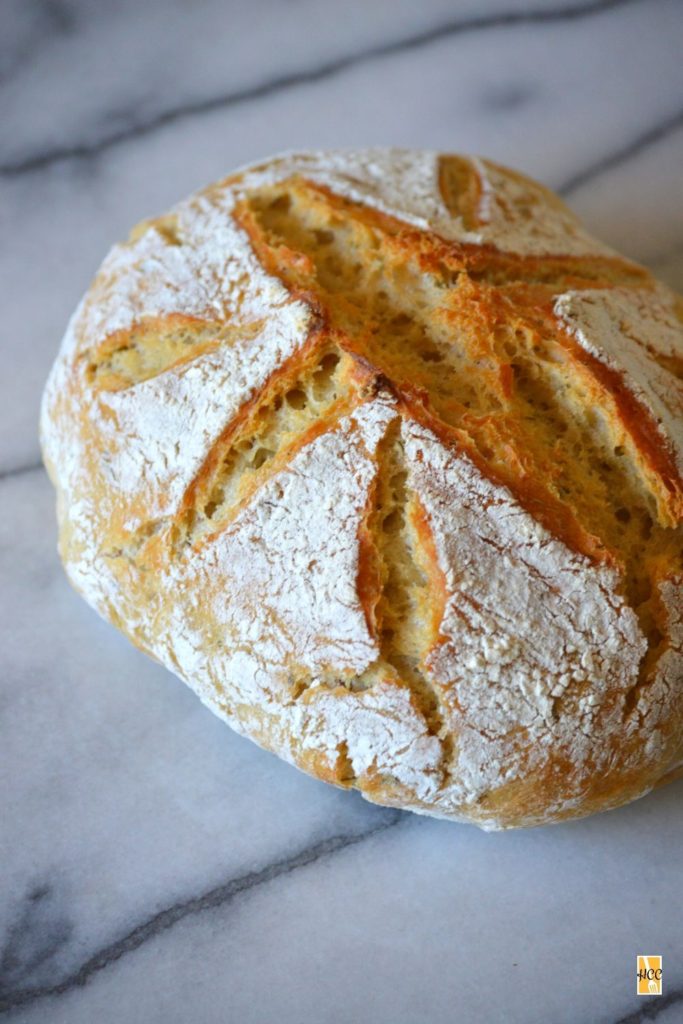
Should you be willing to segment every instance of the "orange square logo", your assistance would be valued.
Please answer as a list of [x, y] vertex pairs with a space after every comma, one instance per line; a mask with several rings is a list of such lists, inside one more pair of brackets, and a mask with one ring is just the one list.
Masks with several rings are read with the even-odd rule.
[[651, 955], [637, 955], [637, 995], [662, 995], [662, 957]]

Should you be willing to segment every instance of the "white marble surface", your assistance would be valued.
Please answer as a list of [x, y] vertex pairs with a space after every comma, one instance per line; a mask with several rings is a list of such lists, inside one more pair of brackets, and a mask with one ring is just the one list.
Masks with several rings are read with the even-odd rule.
[[[474, 151], [517, 166], [563, 190], [594, 231], [683, 289], [683, 7], [680, 0], [348, 0], [101, 2], [85, 0], [3, 0], [0, 75], [3, 132], [0, 159], [0, 270], [3, 322], [0, 422], [0, 630], [3, 634], [0, 702], [0, 1020], [73, 1024], [271, 1024], [364, 1024], [672, 1022], [683, 1020], [683, 935], [682, 904], [683, 786], [680, 782], [625, 809], [582, 822], [524, 833], [494, 834], [377, 809], [299, 774], [225, 729], [179, 682], [128, 646], [69, 590], [56, 559], [52, 492], [39, 465], [36, 423], [40, 390], [67, 318], [109, 244], [137, 221], [243, 162], [283, 148], [390, 143]], [[635, 954], [664, 954], [664, 997], [635, 997]]]

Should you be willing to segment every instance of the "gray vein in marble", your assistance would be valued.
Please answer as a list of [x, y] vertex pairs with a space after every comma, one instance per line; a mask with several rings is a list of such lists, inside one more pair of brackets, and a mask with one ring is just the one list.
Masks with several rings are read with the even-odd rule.
[[19, 990], [28, 978], [51, 966], [55, 958], [73, 936], [74, 923], [66, 914], [57, 899], [54, 887], [48, 883], [42, 883], [32, 887], [21, 903], [14, 920], [8, 930], [0, 957], [0, 1006], [5, 997], [13, 991]]
[[5, 44], [0, 51], [0, 84], [8, 81], [13, 75], [27, 60], [35, 58], [36, 52], [46, 42], [56, 35], [63, 35], [73, 33], [77, 20], [73, 10], [62, 0], [39, 0], [32, 4], [29, 14], [31, 21], [23, 41], [11, 40], [9, 33], [5, 36]]
[[408, 37], [346, 55], [315, 68], [289, 74], [219, 96], [210, 97], [163, 111], [138, 124], [130, 124], [93, 140], [57, 148], [19, 160], [0, 165], [0, 176], [11, 177], [48, 168], [56, 163], [94, 158], [112, 148], [181, 120], [248, 102], [305, 84], [322, 81], [369, 61], [424, 47], [454, 36], [495, 28], [511, 28], [528, 25], [560, 23], [580, 20], [645, 0], [590, 0], [590, 2], [567, 4], [555, 9], [517, 10], [452, 20]]
[[20, 476], [36, 472], [45, 468], [41, 460], [29, 464], [21, 465], [2, 470], [0, 470], [0, 482]]
[[618, 1019], [614, 1024], [644, 1024], [649, 1021], [654, 1021], [665, 1011], [678, 1004], [683, 1003], [683, 988], [679, 988], [661, 997], [653, 998], [645, 997], [646, 1001], [643, 1003], [642, 1007], [627, 1015]]
[[485, 91], [481, 102], [484, 109], [500, 112], [509, 112], [520, 109], [537, 95], [535, 84], [522, 82], [509, 82], [507, 83], [495, 83]]
[[393, 828], [413, 817], [399, 811], [384, 811], [380, 822], [361, 832], [330, 837], [304, 848], [294, 855], [228, 881], [202, 894], [174, 904], [137, 925], [121, 938], [96, 952], [78, 968], [58, 983], [28, 986], [21, 983], [33, 970], [45, 964], [68, 938], [70, 927], [68, 920], [57, 917], [48, 929], [35, 907], [50, 892], [46, 886], [37, 887], [30, 892], [8, 933], [0, 955], [0, 1015], [4, 1015], [41, 999], [59, 996], [73, 989], [83, 987], [95, 975], [139, 948], [149, 940], [172, 928], [187, 917], [228, 905], [238, 897], [279, 878], [308, 867]]
[[577, 191], [582, 187], [624, 162], [638, 156], [642, 152], [663, 140], [683, 127], [683, 108], [665, 118], [652, 127], [641, 133], [624, 146], [607, 155], [576, 173], [556, 190], [562, 195], [567, 196]]

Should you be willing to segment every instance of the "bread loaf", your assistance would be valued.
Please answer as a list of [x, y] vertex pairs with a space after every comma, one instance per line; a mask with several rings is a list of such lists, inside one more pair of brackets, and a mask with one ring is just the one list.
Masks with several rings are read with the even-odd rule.
[[240, 171], [138, 228], [110, 252], [71, 321], [43, 397], [42, 440], [46, 464], [57, 490], [61, 554], [70, 580], [97, 611], [189, 684], [231, 726], [302, 769], [381, 803], [494, 828], [535, 825], [580, 816], [634, 799], [683, 770], [683, 634], [681, 586], [683, 305], [645, 270], [593, 240], [554, 194], [518, 174], [481, 159], [396, 150], [287, 155]]

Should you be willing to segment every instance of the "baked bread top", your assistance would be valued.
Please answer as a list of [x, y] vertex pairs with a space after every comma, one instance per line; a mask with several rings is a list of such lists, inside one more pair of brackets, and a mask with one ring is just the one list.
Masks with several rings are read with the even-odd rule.
[[240, 171], [134, 230], [127, 242], [112, 249], [72, 319], [45, 392], [41, 424], [45, 460], [58, 492], [61, 554], [72, 582], [98, 611], [189, 683], [209, 706], [239, 730], [307, 771], [384, 803], [495, 827], [537, 824], [579, 815], [634, 799], [683, 767], [683, 656], [681, 520], [683, 512], [683, 303], [643, 269], [593, 240], [559, 199], [527, 178], [485, 160], [424, 152], [373, 150], [286, 155]]

